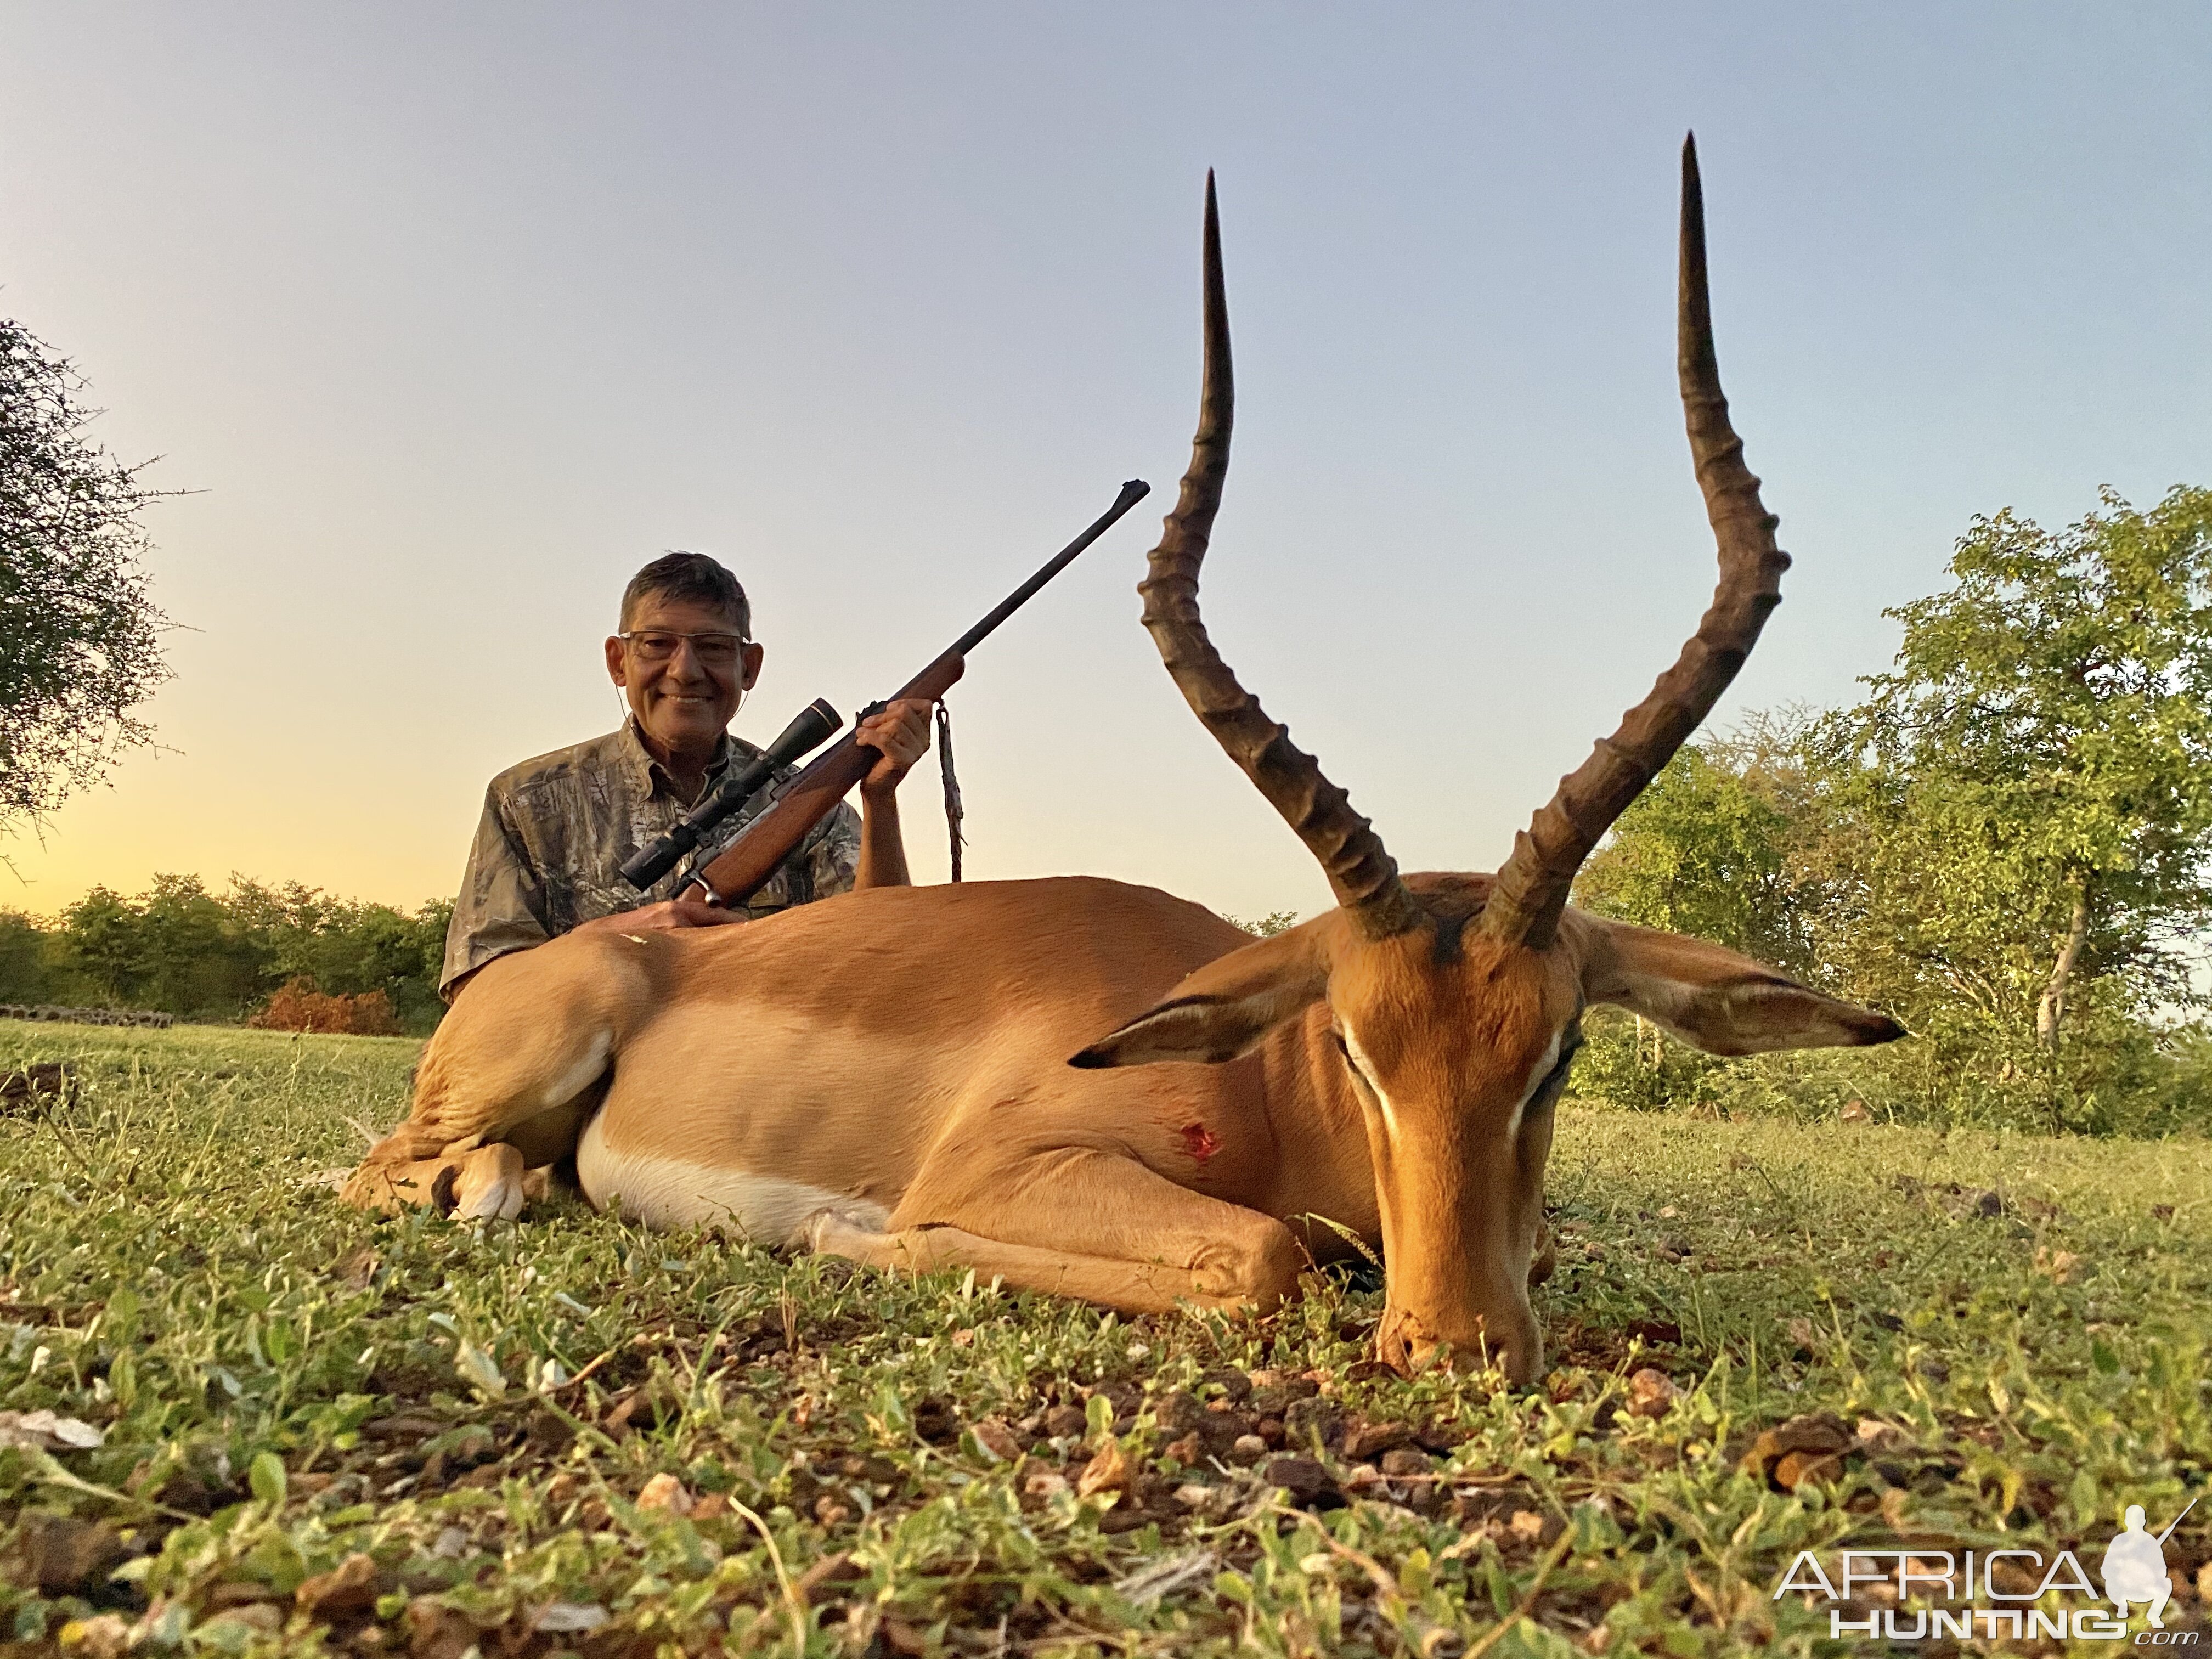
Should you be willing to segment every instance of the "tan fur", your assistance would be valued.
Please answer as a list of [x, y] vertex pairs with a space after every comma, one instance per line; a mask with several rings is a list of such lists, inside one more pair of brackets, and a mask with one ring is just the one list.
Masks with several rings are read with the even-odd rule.
[[[1352, 1253], [1334, 1226], [1387, 1253], [1391, 1282], [1382, 1351], [1408, 1368], [1445, 1351], [1490, 1357], [1524, 1377], [1541, 1358], [1526, 1286], [1549, 1271], [1540, 1191], [1550, 1116], [1528, 1104], [1585, 998], [1625, 1001], [1686, 1031], [1734, 1044], [1878, 1041], [1879, 1018], [1817, 997], [1729, 951], [1570, 914], [1553, 951], [1499, 946], [1468, 929], [1457, 955], [1441, 962], [1427, 933], [1370, 943], [1334, 911], [1264, 942], [1157, 890], [1077, 878], [860, 891], [740, 927], [640, 936], [573, 935], [495, 963], [471, 982], [424, 1055], [413, 1116], [371, 1154], [347, 1190], [356, 1203], [424, 1201], [441, 1168], [460, 1164], [462, 1213], [509, 1214], [518, 1169], [568, 1152], [597, 1098], [580, 1170], [626, 1213], [663, 1225], [714, 1221], [889, 1267], [958, 1266], [1139, 1314], [1173, 1306], [1269, 1307], [1291, 1291], [1302, 1265]], [[1425, 905], [1444, 915], [1478, 914], [1488, 878], [1439, 874], [1408, 879]], [[1371, 1078], [1362, 1081], [1338, 1047], [1341, 1032]], [[822, 1212], [793, 1224], [807, 1194]]]

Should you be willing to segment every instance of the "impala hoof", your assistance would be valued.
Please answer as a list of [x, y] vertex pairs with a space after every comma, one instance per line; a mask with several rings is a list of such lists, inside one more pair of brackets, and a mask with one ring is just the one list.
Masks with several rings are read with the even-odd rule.
[[474, 1151], [461, 1163], [458, 1179], [453, 1183], [451, 1215], [459, 1219], [514, 1220], [524, 1208], [528, 1173], [520, 1152], [509, 1144], [499, 1143]]

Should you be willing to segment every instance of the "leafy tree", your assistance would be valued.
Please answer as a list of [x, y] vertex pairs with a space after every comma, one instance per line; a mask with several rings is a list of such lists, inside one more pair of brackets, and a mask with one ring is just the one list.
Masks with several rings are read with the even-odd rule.
[[38, 817], [103, 775], [122, 749], [149, 741], [150, 728], [133, 712], [166, 676], [158, 643], [165, 619], [151, 601], [139, 560], [148, 544], [138, 514], [156, 495], [138, 481], [142, 468], [123, 465], [82, 436], [94, 414], [81, 404], [84, 385], [70, 366], [21, 325], [0, 318], [0, 823]]
[[105, 886], [96, 886], [64, 913], [64, 955], [69, 965], [97, 996], [111, 1006], [134, 1006], [149, 977], [138, 908]]
[[2197, 1111], [2202, 1064], [2184, 1066], [2175, 1017], [2202, 1003], [2191, 974], [2212, 904], [2202, 849], [2212, 823], [2212, 492], [2180, 489], [2142, 514], [2108, 495], [2102, 513], [2053, 533], [2006, 512], [1976, 522], [1958, 545], [1947, 590], [1891, 613], [1905, 625], [1898, 659], [1855, 710], [1768, 722], [1686, 749], [1628, 812], [1585, 872], [1577, 901], [1595, 909], [1729, 944], [1903, 1019], [1917, 1039], [1855, 1060], [1801, 1055], [1718, 1066], [1638, 1047], [1633, 1065], [1594, 1033], [1589, 1073], [1618, 1098], [1698, 1100], [1784, 1080], [1799, 1095], [1821, 1078], [1887, 1088], [1900, 1112], [2106, 1130]]
[[1759, 719], [1747, 733], [1686, 745], [1628, 809], [1603, 847], [1587, 862], [1577, 882], [1575, 902], [1595, 914], [1711, 940], [1801, 975], [1811, 971], [1806, 915], [1790, 870], [1790, 752], [1798, 726]]
[[[97, 888], [64, 914], [59, 928], [46, 937], [49, 985], [65, 974], [77, 981], [82, 994], [114, 1006], [158, 1008], [198, 1019], [238, 1019], [288, 982], [312, 981], [319, 990], [343, 998], [381, 994], [410, 1030], [433, 1030], [443, 1009], [435, 991], [452, 902], [432, 900], [410, 915], [389, 906], [337, 899], [298, 883], [274, 889], [234, 874], [228, 894], [211, 894], [198, 877], [161, 874], [149, 891], [131, 899]], [[0, 924], [0, 972], [5, 969], [8, 934]]]
[[46, 960], [44, 932], [31, 917], [17, 912], [0, 910], [0, 1003], [37, 1004], [46, 1000], [52, 977]]
[[2138, 1006], [2186, 1000], [2194, 940], [2212, 913], [2203, 841], [2212, 826], [2212, 490], [2179, 487], [2146, 513], [2106, 491], [2103, 512], [2055, 533], [2008, 512], [1977, 520], [1953, 557], [1951, 589], [1891, 612], [1905, 628], [1894, 669], [1869, 681], [1872, 695], [1843, 731], [1868, 745], [1893, 833], [1885, 860], [1940, 854], [1913, 882], [1923, 924], [1907, 944], [1923, 950], [1937, 937], [1972, 948], [1941, 953], [1948, 975], [1992, 1001], [2027, 1001], [2037, 1046], [2053, 1054], [2083, 982], [2124, 981]]

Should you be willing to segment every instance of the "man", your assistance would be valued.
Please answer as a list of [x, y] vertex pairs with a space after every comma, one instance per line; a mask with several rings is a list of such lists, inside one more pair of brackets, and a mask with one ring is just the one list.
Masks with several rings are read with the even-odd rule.
[[495, 957], [576, 930], [615, 927], [629, 933], [736, 923], [856, 888], [908, 884], [895, 790], [929, 744], [930, 704], [917, 700], [892, 703], [858, 727], [858, 738], [883, 754], [860, 785], [861, 813], [842, 803], [817, 825], [745, 908], [726, 909], [673, 896], [689, 884], [691, 871], [713, 860], [765, 805], [764, 791], [647, 892], [633, 890], [617, 872], [627, 858], [672, 826], [732, 763], [746, 764], [761, 751], [726, 730], [763, 668], [763, 646], [751, 639], [750, 603], [735, 577], [714, 559], [675, 551], [646, 565], [623, 593], [618, 631], [605, 641], [605, 666], [630, 713], [617, 732], [522, 763], [492, 780], [449, 930], [440, 990], [449, 1003], [472, 974]]

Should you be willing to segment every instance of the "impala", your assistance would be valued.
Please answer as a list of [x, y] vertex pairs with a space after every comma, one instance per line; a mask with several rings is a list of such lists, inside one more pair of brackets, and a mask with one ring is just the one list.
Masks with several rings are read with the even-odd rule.
[[578, 933], [492, 962], [468, 985], [424, 1054], [410, 1118], [373, 1150], [347, 1190], [359, 1204], [435, 1200], [468, 1215], [513, 1217], [533, 1170], [570, 1151], [590, 1201], [662, 1227], [714, 1224], [888, 1269], [959, 1267], [1136, 1314], [1175, 1308], [1267, 1309], [1294, 1292], [1302, 1269], [1353, 1249], [1336, 1230], [1382, 1249], [1388, 1278], [1379, 1352], [1401, 1370], [1455, 1356], [1525, 1382], [1542, 1368], [1528, 1286], [1547, 1271], [1541, 1189], [1554, 1113], [1589, 1003], [1624, 1006], [1712, 1054], [1886, 1042], [1902, 1028], [1715, 945], [1601, 920], [1565, 905], [1583, 858], [1708, 713], [1756, 640], [1787, 565], [1729, 421], [1711, 343], [1695, 148], [1684, 148], [1678, 358], [1691, 449], [1720, 555], [1716, 598], [1679, 659], [1536, 815], [1497, 874], [1401, 874], [1370, 824], [1239, 684], [1200, 624], [1197, 580], [1226, 476], [1234, 390], [1213, 185], [1205, 204], [1203, 391], [1192, 461], [1141, 589], [1145, 623], [1194, 712], [1322, 864], [1338, 908], [1259, 943], [1199, 906], [1150, 889], [1084, 878], [861, 890], [739, 927], [655, 934]]

